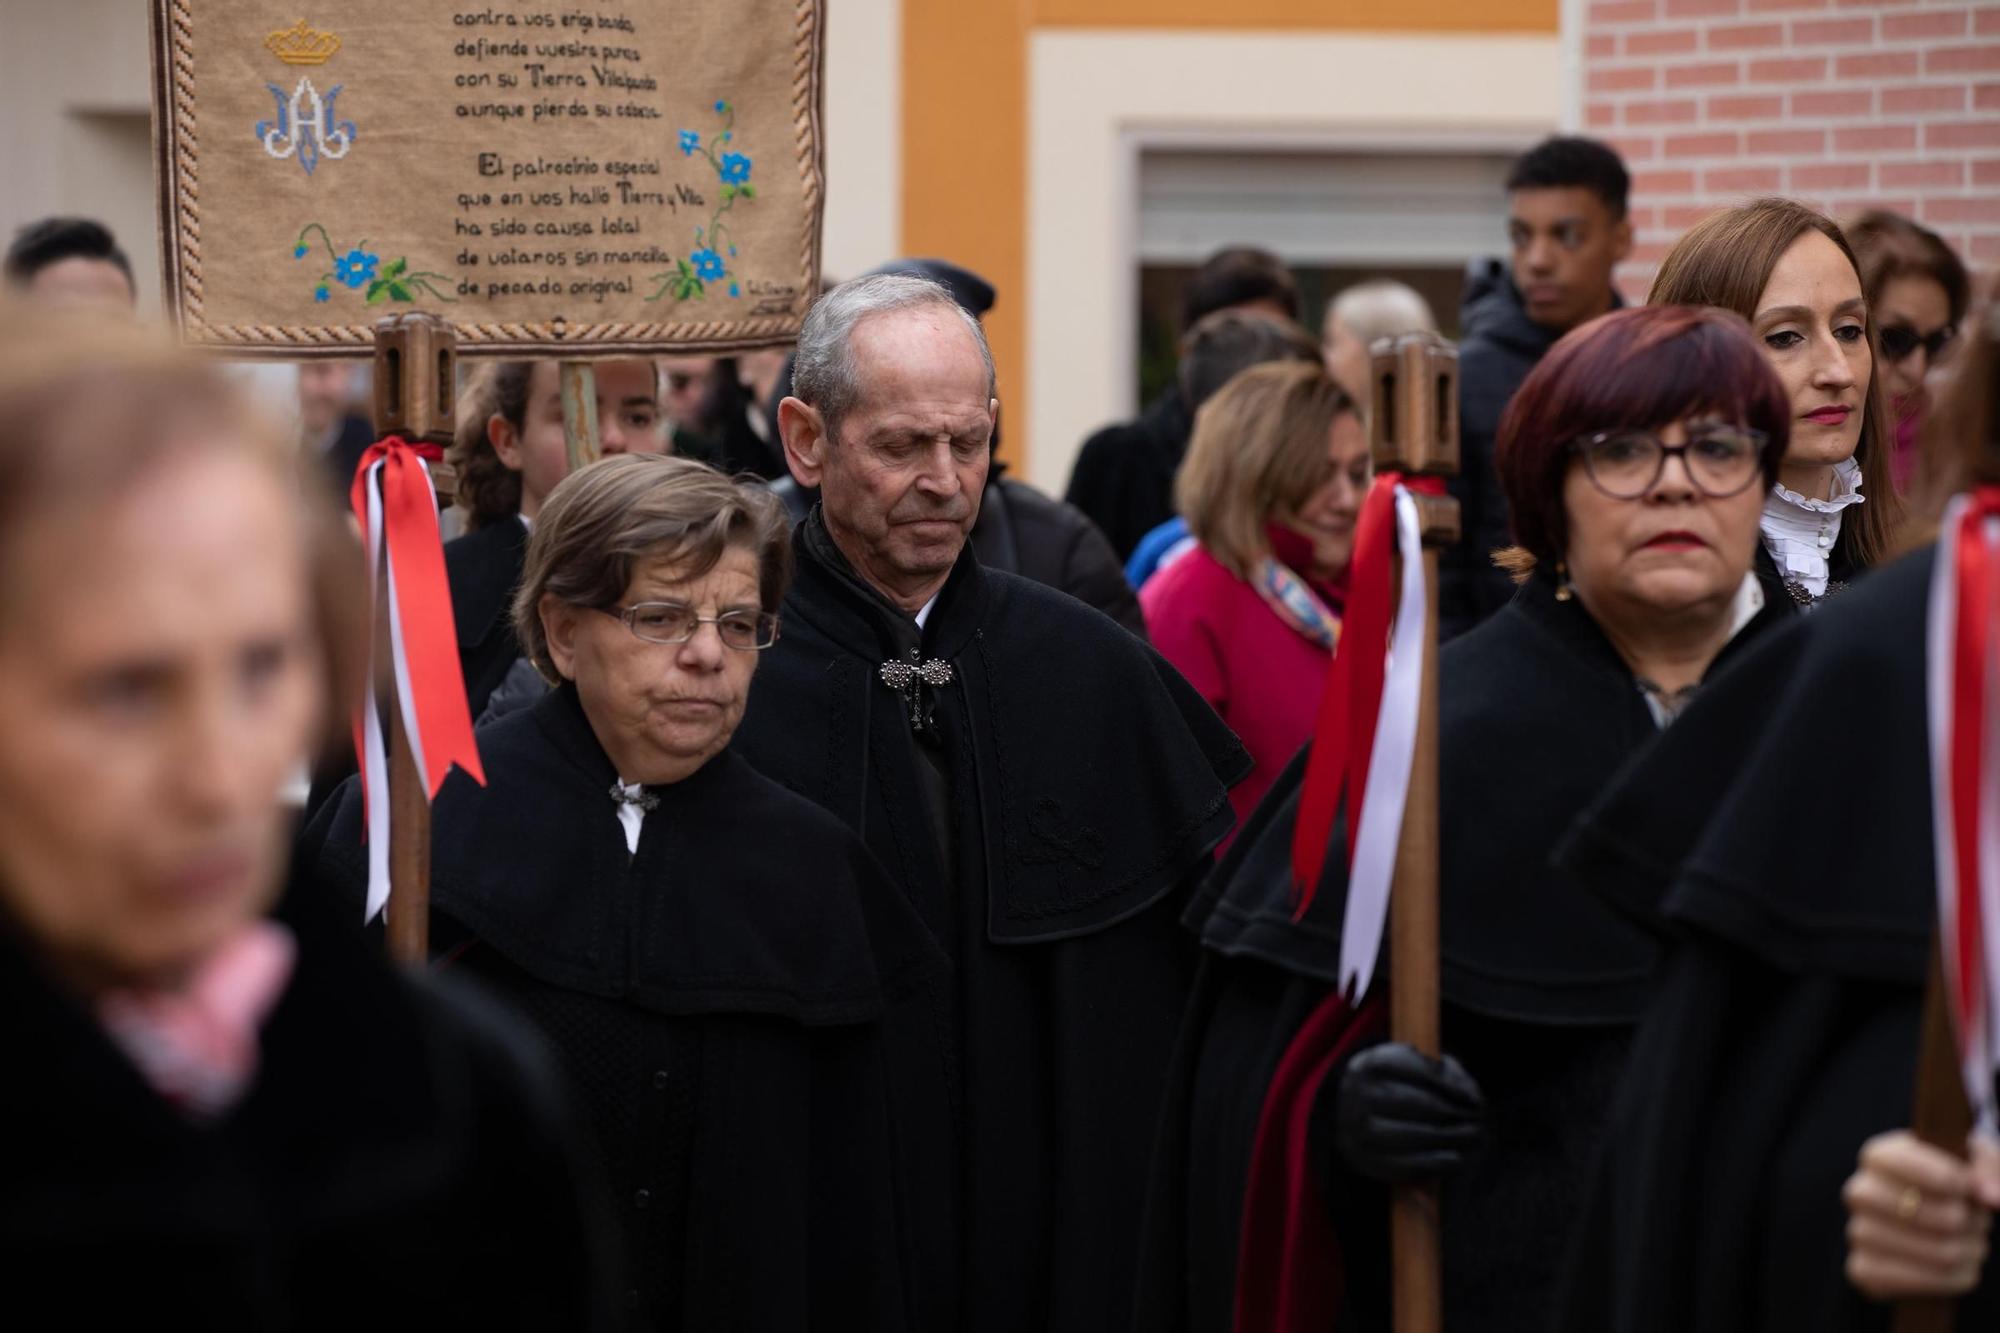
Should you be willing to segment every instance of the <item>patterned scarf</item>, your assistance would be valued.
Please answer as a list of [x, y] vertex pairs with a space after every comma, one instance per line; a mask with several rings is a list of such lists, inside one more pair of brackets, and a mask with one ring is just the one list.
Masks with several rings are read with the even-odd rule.
[[1342, 582], [1311, 582], [1297, 571], [1309, 569], [1313, 549], [1309, 540], [1289, 529], [1273, 523], [1266, 530], [1272, 554], [1263, 559], [1255, 570], [1252, 585], [1277, 617], [1300, 635], [1331, 653], [1337, 645], [1345, 597]]

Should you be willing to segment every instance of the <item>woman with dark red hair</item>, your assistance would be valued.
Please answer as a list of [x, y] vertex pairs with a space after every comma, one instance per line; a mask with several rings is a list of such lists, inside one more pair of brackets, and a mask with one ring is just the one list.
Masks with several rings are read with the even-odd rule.
[[[1787, 444], [1790, 406], [1742, 319], [1719, 310], [1656, 307], [1613, 312], [1567, 335], [1522, 384], [1499, 431], [1496, 458], [1520, 545], [1509, 555], [1522, 587], [1506, 610], [1443, 649], [1440, 666], [1440, 866], [1445, 1060], [1380, 1040], [1380, 985], [1352, 1005], [1338, 994], [1346, 860], [1334, 855], [1301, 916], [1290, 869], [1304, 755], [1280, 777], [1189, 914], [1205, 950], [1156, 1162], [1139, 1326], [1253, 1332], [1283, 1328], [1387, 1329], [1387, 1183], [1443, 1179], [1445, 1309], [1496, 1332], [1542, 1327], [1603, 1117], [1655, 960], [1651, 940], [1551, 868], [1549, 856], [1576, 814], [1666, 724], [1724, 656], [1781, 616], [1750, 573], [1761, 508]], [[1313, 1079], [1273, 1081], [1312, 1042], [1324, 1042]]]

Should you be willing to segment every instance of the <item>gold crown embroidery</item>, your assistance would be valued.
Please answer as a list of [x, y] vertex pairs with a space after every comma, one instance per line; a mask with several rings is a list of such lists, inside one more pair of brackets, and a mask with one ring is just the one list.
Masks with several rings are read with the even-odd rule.
[[323, 64], [341, 48], [341, 39], [334, 32], [318, 30], [309, 26], [302, 17], [293, 28], [271, 32], [263, 44], [280, 60], [289, 65], [298, 66], [317, 66]]

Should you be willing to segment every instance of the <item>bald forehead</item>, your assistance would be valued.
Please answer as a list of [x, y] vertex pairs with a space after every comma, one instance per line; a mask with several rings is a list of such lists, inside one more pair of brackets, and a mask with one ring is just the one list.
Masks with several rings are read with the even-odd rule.
[[938, 304], [875, 313], [857, 322], [850, 336], [849, 352], [862, 398], [872, 397], [877, 386], [889, 387], [900, 381], [920, 380], [934, 384], [968, 382], [982, 403], [988, 396], [989, 387], [985, 363], [977, 341], [959, 311]]

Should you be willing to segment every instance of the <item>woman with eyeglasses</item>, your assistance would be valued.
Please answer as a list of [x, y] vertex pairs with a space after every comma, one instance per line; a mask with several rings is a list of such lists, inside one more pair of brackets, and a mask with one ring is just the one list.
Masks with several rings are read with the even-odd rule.
[[1522, 383], [1499, 429], [1496, 459], [1519, 543], [1509, 559], [1522, 584], [1510, 605], [1441, 651], [1439, 828], [1444, 1060], [1382, 1040], [1382, 975], [1356, 1004], [1339, 994], [1346, 888], [1345, 827], [1337, 825], [1321, 882], [1300, 916], [1291, 859], [1305, 755], [1280, 777], [1189, 914], [1204, 947], [1202, 976], [1187, 1018], [1150, 1201], [1144, 1328], [1250, 1332], [1302, 1326], [1366, 1333], [1388, 1329], [1387, 1184], [1443, 1180], [1444, 1305], [1455, 1325], [1502, 1332], [1542, 1328], [1604, 1113], [1654, 964], [1651, 940], [1550, 867], [1550, 855], [1571, 820], [1630, 757], [1664, 729], [1724, 655], [1784, 618], [1750, 574], [1764, 492], [1777, 475], [1790, 427], [1785, 395], [1740, 318], [1710, 309], [1649, 307], [1612, 312], [1566, 335]]
[[1950, 354], [1969, 303], [1970, 281], [1965, 266], [1941, 236], [1902, 216], [1881, 210], [1868, 210], [1844, 226], [1859, 259], [1863, 284], [1874, 318], [1881, 355], [1881, 372], [1894, 434], [1890, 468], [1892, 481], [1900, 494], [1911, 495], [1923, 470], [1918, 443], [1930, 403], [1928, 378]]
[[1647, 299], [1651, 305], [1716, 305], [1746, 318], [1791, 401], [1790, 444], [1764, 507], [1759, 574], [1771, 599], [1808, 609], [1889, 555], [1902, 512], [1890, 475], [1891, 436], [1874, 351], [1881, 318], [1871, 309], [1854, 249], [1838, 225], [1806, 205], [1784, 198], [1764, 198], [1713, 213], [1685, 233], [1663, 260]]
[[[486, 787], [454, 772], [432, 807], [432, 946], [442, 965], [489, 983], [551, 1038], [594, 1131], [599, 1180], [621, 1224], [632, 1327], [664, 1330], [938, 1327], [935, 1271], [914, 1257], [950, 1220], [914, 1215], [912, 1173], [948, 1171], [951, 1121], [932, 989], [945, 965], [926, 931], [859, 842], [837, 819], [757, 773], [729, 749], [761, 650], [773, 644], [791, 554], [780, 502], [692, 460], [632, 454], [583, 469], [554, 486], [537, 516], [513, 615], [526, 655], [554, 685], [541, 700], [480, 730]], [[334, 814], [308, 835], [326, 872], [358, 900], [365, 873], [360, 794], [350, 785]]]

